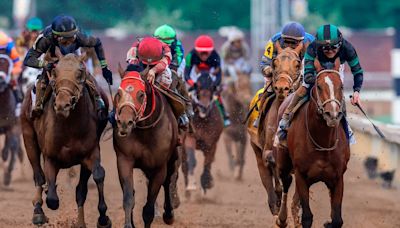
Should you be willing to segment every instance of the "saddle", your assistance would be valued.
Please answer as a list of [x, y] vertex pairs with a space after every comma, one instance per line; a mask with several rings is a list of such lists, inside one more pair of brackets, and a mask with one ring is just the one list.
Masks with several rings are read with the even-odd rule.
[[185, 101], [186, 102], [182, 96], [176, 92], [170, 89], [164, 87], [155, 83], [154, 86], [158, 91], [164, 95], [170, 105], [171, 105], [174, 115], [177, 117], [181, 116], [185, 111], [186, 107]]

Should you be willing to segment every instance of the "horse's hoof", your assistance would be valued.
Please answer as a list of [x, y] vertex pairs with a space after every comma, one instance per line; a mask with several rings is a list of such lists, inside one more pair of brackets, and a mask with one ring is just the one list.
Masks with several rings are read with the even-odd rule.
[[177, 193], [173, 193], [171, 199], [172, 197], [172, 205], [173, 209], [177, 209], [180, 205], [180, 199], [178, 194]]
[[48, 218], [42, 213], [43, 214], [33, 214], [32, 223], [35, 225], [39, 226], [44, 224], [48, 222]]
[[100, 217], [97, 223], [97, 228], [110, 228], [112, 227], [112, 223], [108, 216], [107, 215], [105, 219], [102, 219], [105, 221], [100, 221]]
[[275, 225], [275, 227], [280, 228], [285, 228], [287, 227], [287, 223], [286, 221], [282, 221], [279, 219], [280, 218], [276, 216]]
[[174, 215], [172, 211], [170, 214], [168, 214], [164, 212], [163, 215], [163, 219], [165, 224], [170, 225], [172, 225], [174, 222]]
[[47, 197], [46, 200], [46, 204], [49, 209], [56, 210], [59, 208], [59, 200], [57, 199], [52, 199]]
[[324, 226], [325, 228], [329, 228], [333, 227], [331, 222], [326, 222], [325, 224], [324, 222]]
[[11, 182], [11, 173], [7, 171], [6, 170], [4, 174], [4, 178], [3, 182], [5, 186], [9, 186]]

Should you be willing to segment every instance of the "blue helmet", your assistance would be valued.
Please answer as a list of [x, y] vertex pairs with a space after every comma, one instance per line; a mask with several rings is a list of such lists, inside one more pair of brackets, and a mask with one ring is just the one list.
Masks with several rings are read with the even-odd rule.
[[303, 26], [300, 23], [296, 22], [290, 22], [284, 26], [281, 32], [282, 39], [283, 38], [287, 38], [297, 40], [304, 40], [305, 34], [305, 30]]

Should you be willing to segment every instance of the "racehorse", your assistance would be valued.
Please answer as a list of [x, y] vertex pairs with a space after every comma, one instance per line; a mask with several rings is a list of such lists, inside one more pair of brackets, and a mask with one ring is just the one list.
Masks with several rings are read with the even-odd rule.
[[0, 103], [2, 104], [2, 108], [0, 110], [0, 134], [5, 134], [5, 140], [4, 147], [2, 150], [2, 158], [4, 162], [8, 160], [10, 161], [4, 173], [4, 177], [3, 182], [5, 186], [9, 185], [11, 181], [11, 173], [13, 169], [15, 164], [16, 158], [18, 156], [21, 162], [23, 158], [23, 152], [21, 147], [20, 132], [20, 123], [15, 113], [16, 109], [16, 100], [13, 94], [11, 86], [9, 84], [11, 77], [11, 72], [13, 65], [13, 63], [9, 56], [4, 54], [0, 54]]
[[161, 187], [164, 186], [164, 194], [165, 198], [163, 219], [165, 223], [171, 225], [174, 221], [174, 214], [173, 212], [176, 193], [176, 178], [178, 167], [178, 160], [179, 156], [177, 148], [178, 144], [178, 125], [172, 109], [164, 96], [155, 87], [144, 80], [138, 71], [131, 69], [129, 65], [127, 71], [123, 71], [120, 67], [119, 72], [122, 79], [120, 87], [114, 99], [114, 105], [116, 109], [116, 117], [117, 125], [114, 129], [113, 138], [114, 146], [117, 156], [117, 164], [119, 177], [123, 194], [123, 206], [125, 213], [125, 228], [134, 227], [132, 212], [134, 205], [133, 168], [138, 168], [143, 171], [148, 180], [148, 189], [147, 202], [143, 208], [142, 217], [146, 227], [150, 227], [155, 215], [155, 203]]
[[[245, 111], [249, 104], [251, 99], [251, 93], [250, 76], [248, 75], [238, 73], [236, 80], [229, 78], [226, 82], [227, 88], [222, 93], [226, 106], [227, 111], [230, 115], [231, 125], [225, 128], [224, 131], [223, 138], [225, 143], [226, 151], [228, 155], [229, 167], [234, 174], [235, 180], [241, 180], [243, 175], [243, 169], [245, 161], [245, 152], [247, 141], [246, 127], [243, 123], [246, 114]], [[236, 154], [232, 152], [232, 146], [234, 146]]]
[[[31, 115], [32, 97], [30, 89], [23, 103], [21, 121], [26, 151], [34, 173], [34, 180], [36, 188], [36, 193], [33, 200], [34, 210], [32, 222], [37, 225], [46, 223], [47, 219], [42, 209], [43, 200], [42, 199], [43, 186], [47, 181], [48, 187], [46, 202], [48, 208], [55, 210], [59, 208], [59, 200], [56, 190], [56, 180], [59, 170], [81, 164], [80, 179], [76, 189], [76, 202], [78, 206], [78, 227], [85, 227], [84, 212], [84, 205], [88, 191], [87, 182], [92, 173], [97, 187], [99, 196], [98, 209], [100, 214], [96, 227], [111, 227], [111, 221], [106, 214], [107, 208], [104, 198], [103, 186], [104, 186], [105, 171], [100, 162], [100, 150], [99, 143], [100, 137], [107, 123], [107, 119], [99, 120], [94, 100], [90, 95], [85, 81], [91, 76], [87, 72], [84, 65], [85, 55], [79, 56], [71, 53], [63, 56], [57, 48], [56, 54], [59, 61], [56, 66], [51, 72], [47, 72], [52, 88], [52, 95], [45, 104], [43, 114], [39, 117], [32, 120]], [[99, 89], [100, 93], [108, 110], [107, 96]], [[44, 173], [41, 165], [41, 155], [43, 155], [44, 163]]]
[[213, 95], [215, 88], [213, 81], [209, 73], [203, 72], [199, 77], [195, 85], [196, 89], [196, 97], [191, 98], [195, 114], [193, 120], [194, 133], [187, 133], [184, 142], [184, 149], [182, 155], [182, 170], [184, 174], [186, 190], [194, 190], [197, 188], [195, 184], [194, 171], [196, 164], [195, 153], [195, 149], [198, 149], [202, 151], [205, 157], [203, 171], [201, 177], [201, 185], [204, 191], [213, 187], [214, 183], [211, 173], [211, 165], [214, 160], [217, 147], [217, 143], [223, 130], [223, 121], [220, 113], [213, 99]]
[[[277, 116], [278, 114], [278, 110], [283, 101], [298, 85], [300, 80], [301, 61], [299, 55], [303, 48], [303, 44], [301, 44], [295, 49], [288, 48], [282, 49], [278, 42], [276, 46], [278, 54], [272, 61], [273, 74], [272, 83], [270, 86], [272, 86], [274, 93], [271, 97], [262, 102], [260, 109], [260, 123], [258, 129], [254, 130], [252, 118], [248, 121], [248, 126], [247, 126], [251, 141], [250, 143], [255, 153], [259, 172], [263, 185], [267, 192], [268, 198], [268, 204], [272, 214], [277, 215], [279, 210], [281, 194], [282, 191], [275, 168], [274, 159], [274, 153], [272, 153], [273, 145], [273, 140], [278, 124]], [[262, 96], [266, 96], [266, 91]]]
[[[343, 85], [338, 71], [340, 66], [340, 60], [337, 58], [333, 69], [323, 70], [318, 60], [314, 64], [318, 73], [316, 77], [316, 81], [310, 92], [310, 101], [301, 107], [293, 119], [287, 135], [287, 149], [280, 146], [277, 155], [277, 166], [283, 186], [283, 197], [277, 224], [285, 228], [287, 215], [286, 209], [287, 199], [287, 193], [292, 181], [291, 171], [294, 169], [296, 184], [296, 190], [299, 196], [302, 209], [302, 220], [301, 222], [303, 227], [311, 227], [313, 218], [309, 203], [309, 189], [312, 184], [320, 181], [324, 182], [330, 191], [331, 203], [331, 214], [332, 222], [326, 223], [325, 227], [341, 227], [343, 223], [341, 212], [344, 185], [343, 182], [343, 176], [347, 168], [347, 164], [350, 157], [350, 150], [348, 141], [343, 126], [348, 126], [344, 118], [344, 108]], [[287, 99], [280, 109], [279, 114], [281, 116], [290, 99]]]

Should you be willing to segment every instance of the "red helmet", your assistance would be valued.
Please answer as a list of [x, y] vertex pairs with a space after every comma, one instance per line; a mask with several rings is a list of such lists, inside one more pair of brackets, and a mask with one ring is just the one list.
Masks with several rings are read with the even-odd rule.
[[160, 61], [163, 57], [163, 47], [161, 41], [155, 38], [151, 37], [146, 37], [141, 40], [138, 46], [138, 54], [139, 60], [143, 63], [147, 65], [154, 65], [160, 62]]
[[200, 35], [195, 41], [195, 50], [198, 52], [210, 52], [214, 50], [214, 42], [212, 38], [210, 36], [206, 35]]

